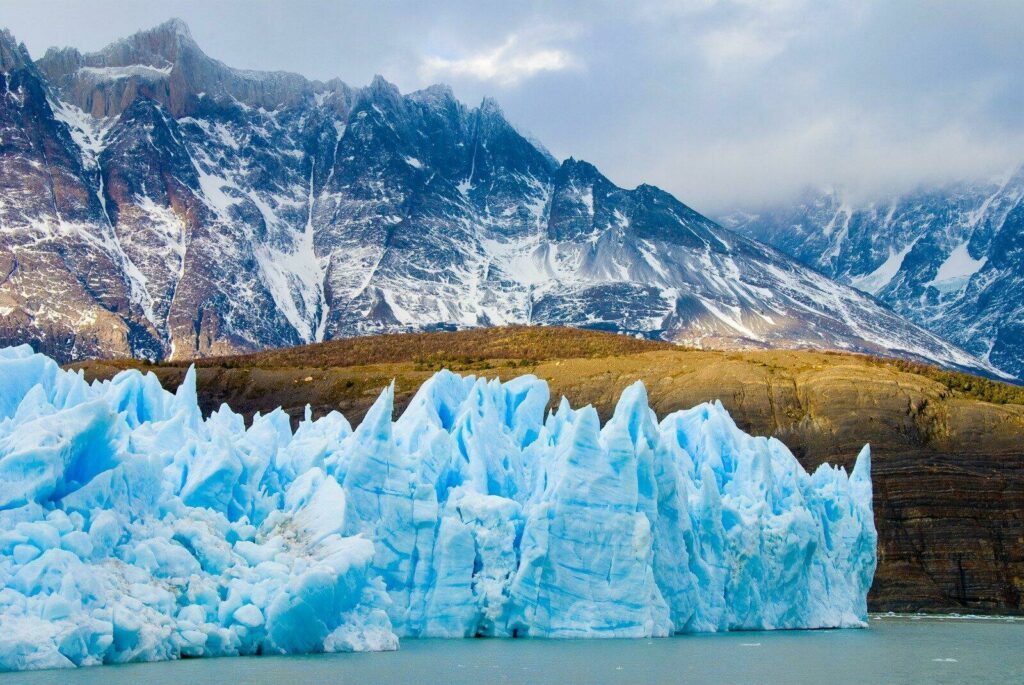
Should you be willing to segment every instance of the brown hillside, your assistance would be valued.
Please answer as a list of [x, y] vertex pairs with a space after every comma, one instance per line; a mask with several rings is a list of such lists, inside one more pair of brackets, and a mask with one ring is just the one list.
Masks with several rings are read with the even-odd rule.
[[[490, 377], [510, 378], [528, 372], [550, 381], [554, 402], [563, 394], [575, 405], [592, 403], [606, 419], [624, 386], [643, 379], [658, 416], [719, 398], [744, 430], [781, 438], [808, 469], [826, 461], [850, 466], [860, 447], [870, 441], [873, 451], [876, 520], [880, 536], [880, 565], [870, 600], [874, 610], [947, 610], [1024, 613], [1024, 388], [918, 365], [854, 355], [801, 351], [718, 352], [683, 349], [672, 345], [595, 332], [568, 329], [515, 327], [509, 328], [359, 338], [242, 356], [203, 359], [196, 362], [201, 406], [208, 412], [224, 401], [247, 416], [282, 405], [296, 420], [309, 402], [316, 416], [337, 408], [357, 422], [384, 385], [396, 379], [396, 405], [400, 412], [421, 382], [440, 368]], [[78, 363], [91, 378], [106, 377], [129, 366], [155, 372], [167, 388], [178, 385], [188, 364], [149, 365], [131, 361]]]

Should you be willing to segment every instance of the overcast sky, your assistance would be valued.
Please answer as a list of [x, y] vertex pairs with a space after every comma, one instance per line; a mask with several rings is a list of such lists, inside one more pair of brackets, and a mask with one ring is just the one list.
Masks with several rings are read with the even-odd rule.
[[71, 45], [87, 51], [173, 16], [182, 17], [205, 52], [235, 67], [295, 71], [319, 80], [337, 76], [352, 85], [364, 85], [378, 72], [407, 92], [435, 82], [450, 83], [461, 100], [474, 105], [483, 95], [495, 96], [514, 125], [545, 143], [557, 158], [573, 156], [593, 162], [616, 183], [630, 187], [645, 181], [659, 185], [699, 210], [715, 214], [765, 201], [782, 201], [809, 185], [842, 185], [861, 198], [893, 193], [920, 183], [967, 177], [992, 177], [1024, 160], [1024, 2], [868, 0], [662, 0], [550, 2], [401, 2], [210, 0], [164, 2], [0, 0], [0, 21], [38, 57], [51, 45]]

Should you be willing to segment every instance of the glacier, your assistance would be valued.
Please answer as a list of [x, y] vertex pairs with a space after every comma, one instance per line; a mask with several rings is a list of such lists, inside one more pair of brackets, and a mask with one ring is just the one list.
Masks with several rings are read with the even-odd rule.
[[195, 657], [397, 649], [399, 637], [646, 637], [705, 631], [864, 627], [867, 595], [877, 562], [868, 445], [850, 472], [824, 464], [809, 475], [780, 441], [743, 433], [718, 401], [670, 414], [658, 422], [640, 382], [627, 388], [603, 427], [593, 406], [575, 409], [564, 399], [551, 411], [548, 384], [530, 375], [503, 382], [440, 371], [422, 385], [400, 417], [394, 419], [394, 387], [385, 388], [356, 429], [337, 411], [313, 420], [309, 409], [295, 431], [283, 409], [254, 417], [249, 425], [226, 405], [204, 418], [198, 406], [194, 368], [174, 394], [163, 389], [155, 376], [132, 370], [95, 383], [25, 346], [0, 349], [0, 671]]

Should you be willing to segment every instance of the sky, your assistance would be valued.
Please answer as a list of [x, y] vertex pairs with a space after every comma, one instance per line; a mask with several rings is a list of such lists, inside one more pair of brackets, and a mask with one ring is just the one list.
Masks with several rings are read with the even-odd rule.
[[237, 0], [92, 1], [0, 0], [0, 21], [39, 58], [49, 46], [74, 46], [86, 52], [175, 16], [184, 19], [206, 53], [238, 68], [293, 71], [322, 81], [336, 76], [353, 86], [365, 85], [378, 73], [408, 92], [439, 81], [450, 84], [459, 98], [472, 106], [485, 96], [497, 98], [511, 123], [547, 146], [555, 156], [589, 160], [619, 186], [654, 183], [711, 216], [790, 200], [809, 187], [839, 187], [857, 202], [880, 199], [926, 184], [999, 177], [1024, 160], [1024, 2], [976, 0], [678, 0], [503, 2], [453, 0], [356, 2]]

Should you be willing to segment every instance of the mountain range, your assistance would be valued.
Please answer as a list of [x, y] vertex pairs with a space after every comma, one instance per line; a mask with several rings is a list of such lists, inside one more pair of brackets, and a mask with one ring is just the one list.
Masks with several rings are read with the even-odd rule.
[[999, 178], [984, 182], [966, 182], [932, 187], [870, 203], [854, 203], [843, 190], [808, 191], [798, 201], [750, 212], [736, 212], [721, 220], [723, 224], [772, 245], [834, 279], [871, 294], [908, 319], [957, 344], [1000, 369], [1019, 378], [1024, 377], [1024, 166]]
[[125, 356], [171, 359], [250, 351], [370, 333], [529, 323], [595, 328], [705, 347], [794, 347], [845, 350], [906, 357], [997, 376], [998, 353], [981, 358], [912, 323], [875, 298], [765, 244], [714, 222], [656, 187], [619, 188], [588, 163], [570, 158], [561, 162], [510, 124], [492, 99], [468, 108], [444, 85], [405, 94], [379, 76], [362, 88], [285, 73], [236, 70], [204, 54], [180, 20], [173, 20], [90, 53], [53, 48], [35, 62], [8, 31], [0, 36], [0, 344], [28, 343], [59, 360]]

